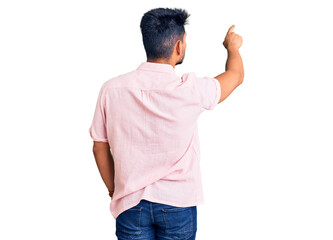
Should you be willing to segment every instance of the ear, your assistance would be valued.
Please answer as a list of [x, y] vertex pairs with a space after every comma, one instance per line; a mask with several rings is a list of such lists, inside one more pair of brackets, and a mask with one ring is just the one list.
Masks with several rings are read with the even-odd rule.
[[182, 45], [181, 47], [181, 42], [182, 41], [178, 40], [175, 45], [175, 47], [177, 55], [181, 55], [181, 49]]

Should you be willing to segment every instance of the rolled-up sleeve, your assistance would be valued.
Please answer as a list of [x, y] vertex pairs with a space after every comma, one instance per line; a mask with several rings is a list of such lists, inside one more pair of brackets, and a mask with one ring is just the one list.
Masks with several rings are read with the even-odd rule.
[[219, 82], [217, 79], [209, 77], [205, 77], [199, 78], [200, 77], [196, 78], [197, 89], [201, 102], [203, 108], [209, 110], [213, 110], [218, 103], [218, 102], [221, 96], [221, 87]]
[[106, 127], [106, 119], [105, 108], [105, 104], [104, 83], [99, 93], [97, 101], [94, 115], [92, 123], [89, 129], [89, 131], [91, 138], [95, 141], [104, 142], [108, 142]]

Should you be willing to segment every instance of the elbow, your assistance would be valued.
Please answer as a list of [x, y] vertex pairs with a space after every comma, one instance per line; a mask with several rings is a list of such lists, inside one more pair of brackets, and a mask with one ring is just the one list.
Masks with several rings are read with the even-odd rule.
[[244, 72], [241, 72], [239, 75], [239, 85], [243, 83], [244, 77]]

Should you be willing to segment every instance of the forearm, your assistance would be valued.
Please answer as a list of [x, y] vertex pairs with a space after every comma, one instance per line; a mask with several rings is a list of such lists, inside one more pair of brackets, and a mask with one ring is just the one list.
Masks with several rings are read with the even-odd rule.
[[97, 166], [101, 176], [108, 190], [113, 193], [114, 187], [114, 161], [111, 153], [109, 148], [102, 148], [93, 151]]
[[233, 71], [239, 73], [243, 81], [244, 75], [244, 71], [242, 59], [238, 50], [228, 50], [228, 57], [226, 63], [225, 70], [228, 71]]

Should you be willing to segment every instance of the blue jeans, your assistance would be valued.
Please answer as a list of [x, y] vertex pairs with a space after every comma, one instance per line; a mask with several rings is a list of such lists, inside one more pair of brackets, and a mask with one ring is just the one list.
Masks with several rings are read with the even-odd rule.
[[142, 199], [139, 204], [121, 213], [116, 219], [116, 235], [119, 240], [131, 239], [136, 240], [194, 240], [196, 235], [197, 227], [197, 206], [185, 207], [177, 207], [165, 204], [157, 203]]

